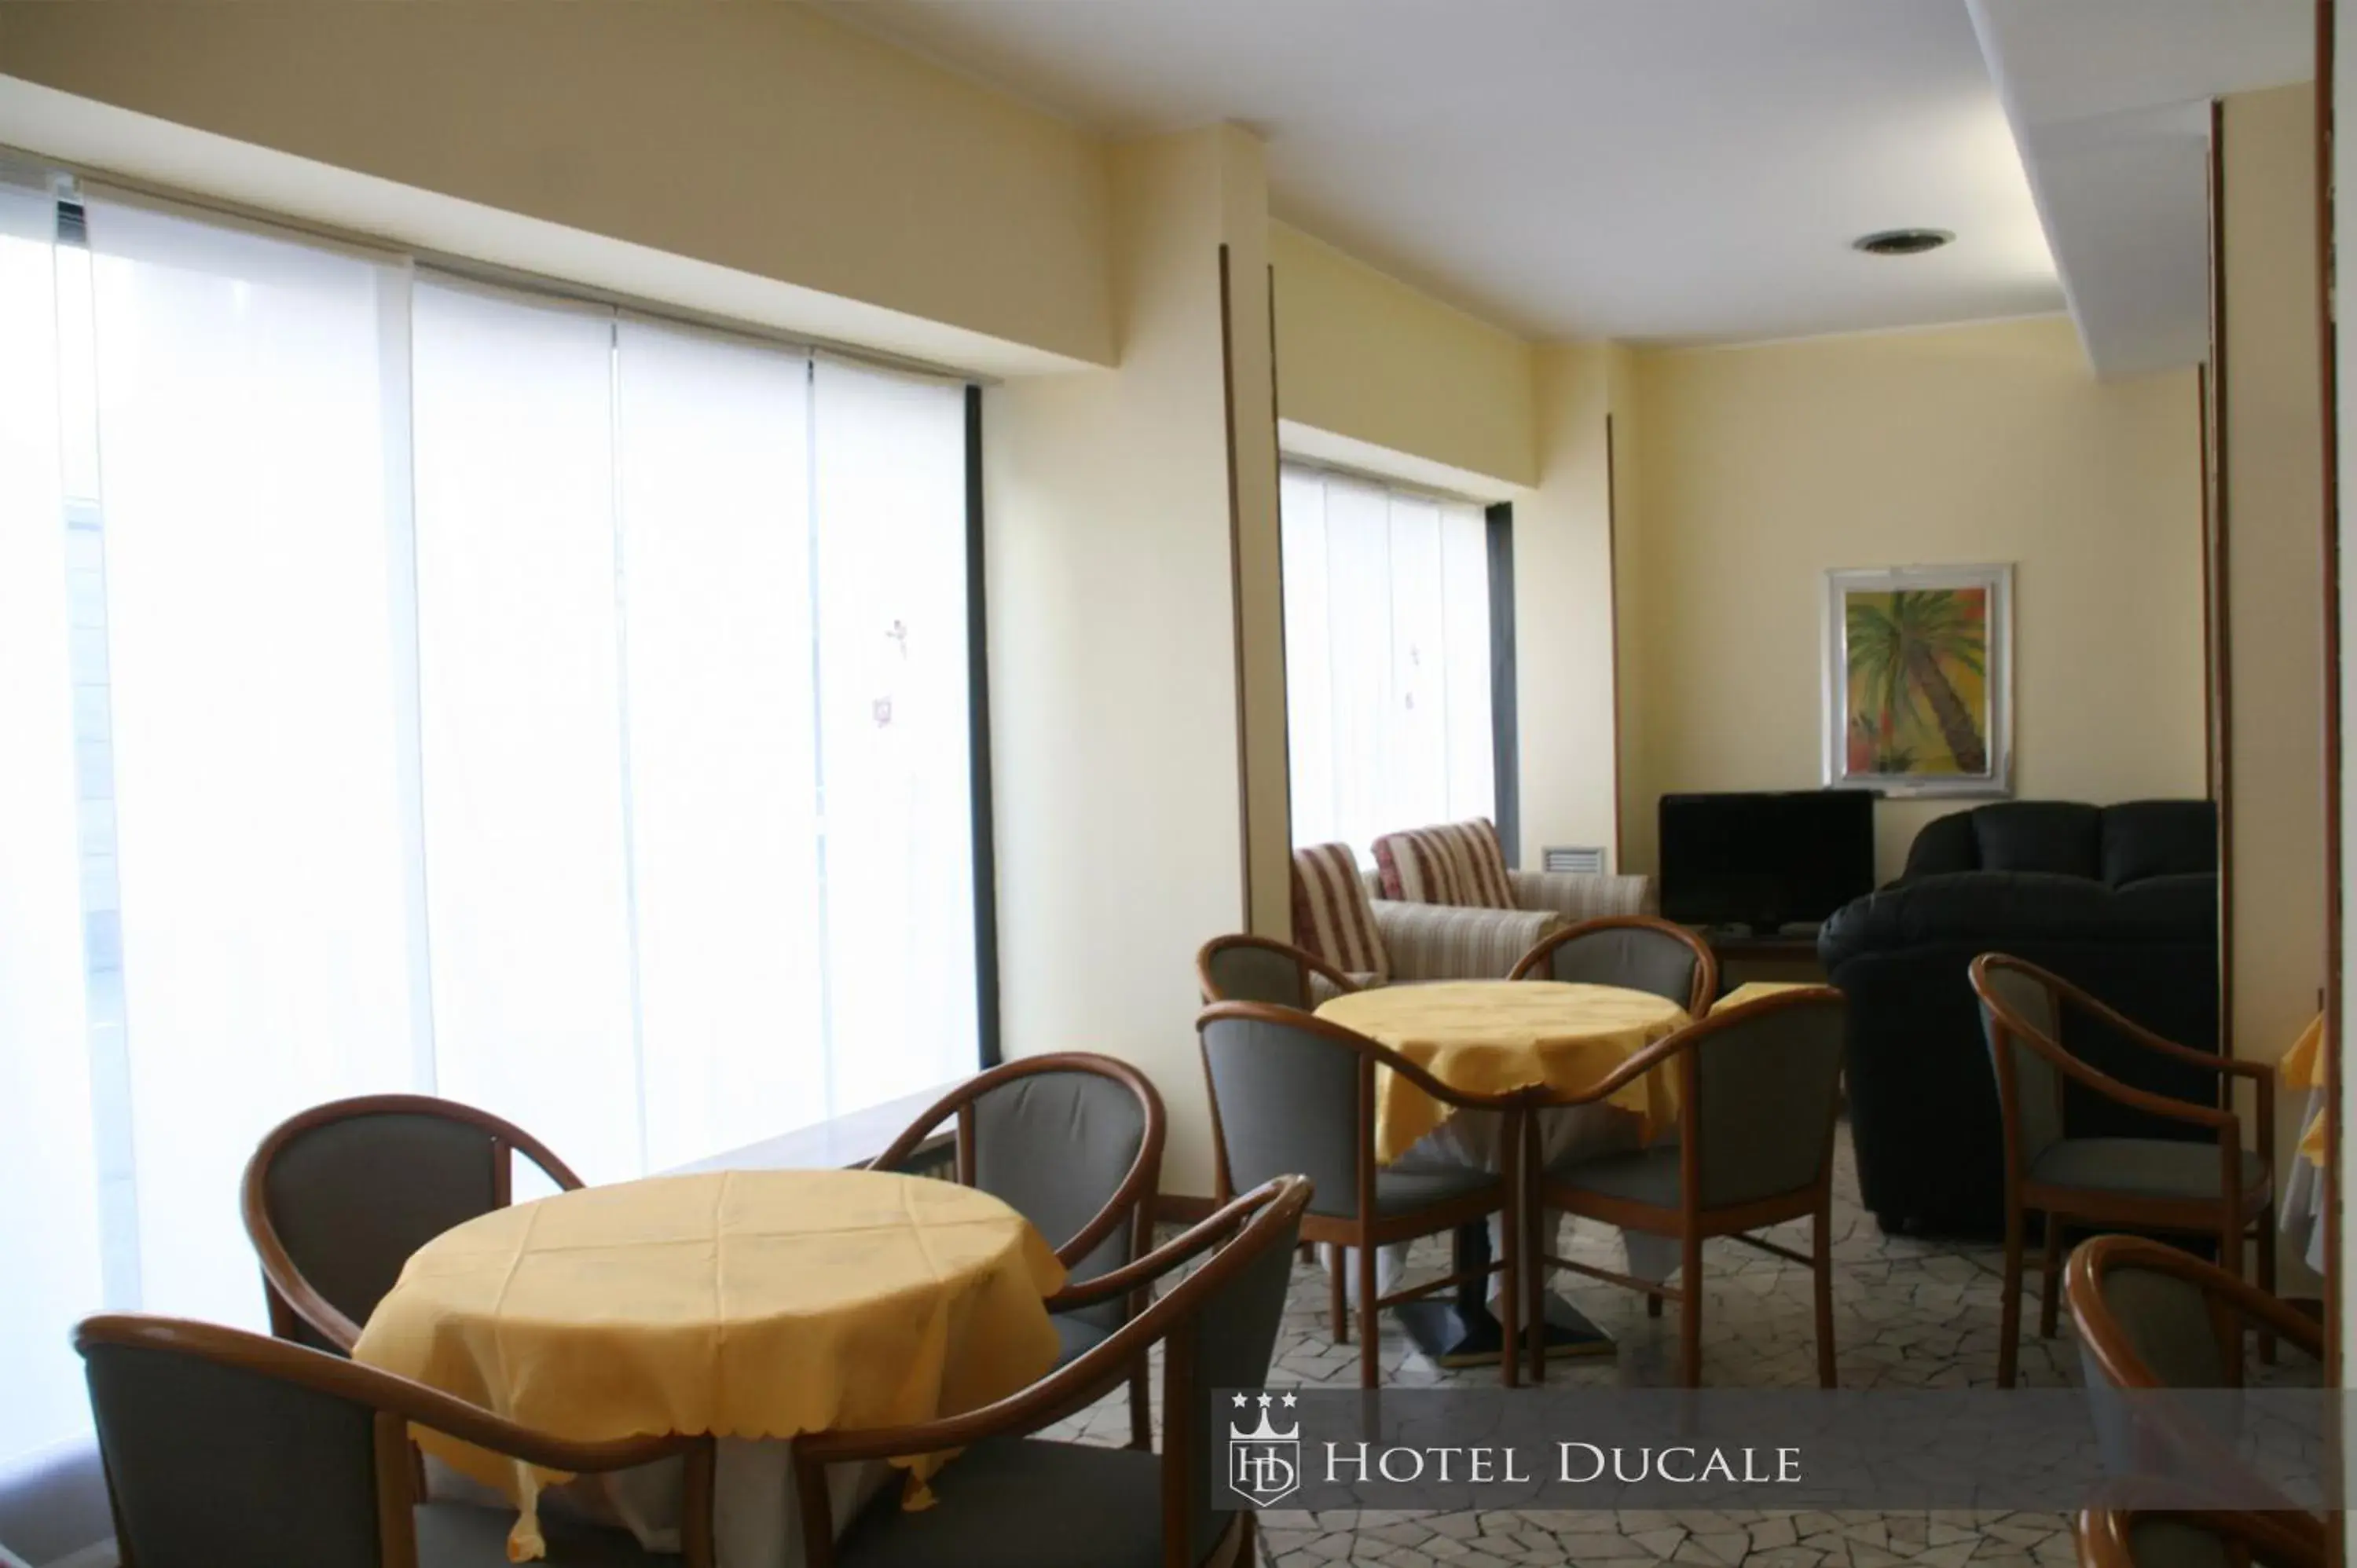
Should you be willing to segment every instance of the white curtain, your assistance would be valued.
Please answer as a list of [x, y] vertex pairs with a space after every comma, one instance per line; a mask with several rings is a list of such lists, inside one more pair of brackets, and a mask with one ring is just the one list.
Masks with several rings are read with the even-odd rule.
[[45, 195], [0, 188], [0, 735], [7, 738], [0, 776], [0, 1253], [8, 1262], [0, 1298], [0, 1478], [81, 1435], [88, 1422], [79, 1366], [66, 1347], [71, 1323], [102, 1300], [77, 840], [77, 800], [59, 403], [53, 202]]
[[1281, 505], [1294, 838], [1297, 844], [1347, 842], [1370, 864], [1372, 841], [1388, 832], [1492, 813], [1495, 805], [1486, 519], [1475, 504], [1429, 498], [1324, 471], [1288, 466], [1281, 478]]
[[590, 1181], [622, 1179], [694, 1161], [956, 1078], [977, 1066], [963, 388], [414, 272], [410, 264], [123, 200], [88, 203], [88, 245], [56, 243], [53, 200], [0, 188], [0, 1489], [88, 1441], [71, 1322], [108, 1305], [260, 1326], [262, 1296], [236, 1205], [240, 1170], [266, 1127], [307, 1104], [348, 1094], [414, 1089], [473, 1101], [532, 1127]]

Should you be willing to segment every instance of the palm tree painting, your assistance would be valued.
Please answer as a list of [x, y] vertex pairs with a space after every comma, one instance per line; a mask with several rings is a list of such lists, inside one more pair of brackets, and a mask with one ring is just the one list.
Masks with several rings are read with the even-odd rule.
[[1830, 574], [1838, 665], [1827, 693], [1839, 698], [1837, 756], [1828, 757], [1830, 780], [1894, 788], [2002, 792], [2005, 787], [2002, 680], [2009, 567]]

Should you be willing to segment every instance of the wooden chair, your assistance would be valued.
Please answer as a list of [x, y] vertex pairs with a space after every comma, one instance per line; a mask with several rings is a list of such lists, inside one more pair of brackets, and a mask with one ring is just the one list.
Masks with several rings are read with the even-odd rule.
[[513, 1155], [530, 1159], [560, 1190], [579, 1188], [582, 1180], [538, 1139], [494, 1114], [457, 1102], [425, 1095], [363, 1096], [320, 1104], [290, 1118], [264, 1136], [246, 1166], [242, 1185], [243, 1222], [262, 1265], [272, 1330], [277, 1337], [347, 1356], [370, 1316], [416, 1249], [453, 1226], [511, 1203]]
[[[2026, 1215], [2038, 1209], [2046, 1221], [2040, 1335], [2050, 1338], [2057, 1327], [2061, 1233], [2068, 1223], [2216, 1237], [2222, 1264], [2239, 1276], [2244, 1232], [2256, 1223], [2261, 1288], [2272, 1294], [2275, 1282], [2274, 1190], [2268, 1154], [2244, 1150], [2236, 1112], [2134, 1088], [2083, 1062], [2061, 1045], [2061, 1020], [2067, 1006], [2107, 1026], [2120, 1038], [2167, 1058], [2254, 1083], [2260, 1152], [2274, 1148], [2275, 1084], [2271, 1068], [2194, 1050], [2154, 1034], [2061, 978], [2018, 959], [1989, 952], [1969, 966], [1997, 1085], [2005, 1145], [2007, 1216], [1998, 1383], [2012, 1388], [2017, 1377]], [[2147, 1137], [2070, 1138], [2063, 1123], [2065, 1082], [2075, 1082], [2122, 1106], [2212, 1131], [2214, 1144]], [[2272, 1337], [2262, 1336], [2261, 1354], [2272, 1357]]]
[[1703, 939], [1690, 929], [1649, 916], [1627, 915], [1588, 919], [1553, 933], [1539, 941], [1515, 965], [1507, 978], [1611, 985], [1651, 993], [1675, 1003], [1695, 1019], [1705, 1015], [1718, 994], [1718, 969], [1716, 956]]
[[[1199, 1016], [1198, 1027], [1210, 1091], [1219, 1195], [1292, 1171], [1308, 1175], [1315, 1191], [1299, 1230], [1304, 1240], [1355, 1250], [1362, 1388], [1379, 1386], [1378, 1310], [1453, 1287], [1476, 1277], [1460, 1267], [1444, 1279], [1378, 1297], [1375, 1249], [1481, 1220], [1495, 1213], [1505, 1216], [1503, 1257], [1480, 1273], [1503, 1274], [1502, 1316], [1507, 1345], [1516, 1342], [1522, 1234], [1518, 1171], [1531, 1094], [1488, 1095], [1457, 1090], [1388, 1047], [1329, 1020], [1266, 1003], [1215, 1003]], [[1497, 1112], [1501, 1117], [1501, 1174], [1472, 1167], [1404, 1172], [1383, 1168], [1376, 1159], [1377, 1072], [1381, 1068], [1456, 1110]], [[1341, 1261], [1329, 1272], [1335, 1342], [1348, 1344], [1351, 1324]], [[1510, 1388], [1518, 1382], [1517, 1357], [1501, 1356], [1501, 1377]]]
[[[1265, 1381], [1282, 1316], [1295, 1239], [1310, 1194], [1308, 1180], [1294, 1175], [1261, 1186], [1148, 1256], [1051, 1299], [1050, 1305], [1119, 1301], [1208, 1253], [1202, 1263], [1108, 1338], [1029, 1388], [981, 1410], [930, 1423], [871, 1432], [824, 1432], [798, 1437], [791, 1449], [808, 1568], [1009, 1568], [1043, 1563], [1158, 1564], [1165, 1568], [1222, 1568], [1253, 1562], [1254, 1514], [1216, 1506], [1225, 1488], [1221, 1427], [1229, 1412], [1212, 1403], [1212, 1390], [1261, 1387]], [[1165, 1345], [1162, 1452], [1039, 1440], [1030, 1435], [1091, 1402], [1106, 1381], [1144, 1359], [1154, 1343]], [[828, 1509], [827, 1466], [963, 1450], [930, 1482], [936, 1505], [920, 1512], [905, 1509], [893, 1487], [834, 1538]]]
[[[1830, 1208], [1843, 1032], [1843, 995], [1828, 986], [1786, 991], [1711, 1014], [1644, 1048], [1581, 1095], [1542, 1100], [1538, 1107], [1598, 1103], [1648, 1072], [1664, 1069], [1678, 1075], [1678, 1142], [1543, 1167], [1534, 1153], [1523, 1210], [1534, 1225], [1526, 1248], [1531, 1299], [1525, 1311], [1534, 1380], [1544, 1380], [1544, 1321], [1539, 1304], [1549, 1267], [1565, 1268], [1646, 1294], [1653, 1316], [1665, 1298], [1681, 1302], [1680, 1376], [1684, 1386], [1698, 1387], [1701, 1358], [1702, 1243], [1710, 1237], [1728, 1237], [1813, 1269], [1819, 1380], [1828, 1389], [1837, 1383], [1831, 1305]], [[1674, 1288], [1546, 1254], [1535, 1219], [1552, 1208], [1622, 1228], [1679, 1238], [1683, 1250], [1680, 1283]], [[1813, 1248], [1807, 1257], [1747, 1232], [1804, 1217], [1813, 1219]]]
[[[123, 1563], [139, 1568], [493, 1568], [505, 1563], [511, 1509], [420, 1500], [409, 1437], [412, 1423], [519, 1461], [569, 1474], [603, 1473], [681, 1455], [685, 1463], [683, 1557], [690, 1568], [708, 1568], [713, 1561], [714, 1448], [710, 1439], [664, 1435], [580, 1444], [533, 1431], [421, 1383], [320, 1351], [218, 1326], [142, 1315], [102, 1315], [83, 1321], [73, 1340], [84, 1361]], [[544, 1517], [549, 1568], [623, 1568], [680, 1562], [641, 1551], [627, 1533]]]
[[[946, 1122], [954, 1121], [955, 1180], [1005, 1199], [1053, 1243], [1072, 1283], [1085, 1283], [1121, 1268], [1148, 1250], [1166, 1130], [1164, 1107], [1151, 1082], [1128, 1063], [1087, 1053], [1057, 1053], [1022, 1058], [990, 1069], [959, 1085], [923, 1112], [867, 1168], [897, 1170]], [[1065, 1365], [1101, 1344], [1126, 1321], [1135, 1304], [1094, 1299], [1056, 1316]], [[1134, 1446], [1150, 1446], [1151, 1419], [1147, 1369], [1142, 1358], [1128, 1371]]]
[[1241, 933], [1216, 937], [1199, 950], [1196, 964], [1202, 1002], [1243, 1001], [1260, 1002], [1309, 1011], [1322, 999], [1317, 988], [1322, 983], [1329, 994], [1345, 994], [1361, 988], [1346, 974], [1305, 950], [1265, 937]]
[[2240, 1387], [2243, 1380], [2244, 1335], [2280, 1336], [2311, 1357], [2322, 1359], [2322, 1326], [2227, 1271], [2157, 1240], [2122, 1234], [2093, 1238], [2072, 1251], [2063, 1286], [2090, 1383], [2126, 1389]]
[[2326, 1568], [2329, 1548], [2325, 1532], [2308, 1516], [2270, 1512], [2182, 1511], [2137, 1511], [2090, 1509], [2076, 1516], [2074, 1534], [2081, 1568]]

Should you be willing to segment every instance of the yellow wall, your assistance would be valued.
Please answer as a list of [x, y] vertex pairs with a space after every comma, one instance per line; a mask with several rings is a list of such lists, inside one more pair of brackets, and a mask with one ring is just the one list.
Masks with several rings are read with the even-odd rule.
[[1521, 774], [1521, 865], [1536, 866], [1545, 845], [1614, 847], [1616, 834], [1612, 538], [1605, 446], [1606, 422], [1627, 349], [1605, 344], [1552, 344], [1537, 350], [1535, 385], [1537, 486], [1513, 501], [1518, 731]]
[[[1668, 790], [1815, 787], [1821, 782], [1822, 574], [1833, 567], [2016, 562], [2015, 785], [2019, 798], [2094, 800], [2202, 794], [2204, 773], [2198, 417], [2194, 376], [2180, 371], [2104, 384], [2092, 379], [2070, 324], [2059, 317], [1959, 328], [1640, 356], [1635, 371], [1643, 557], [1622, 604], [1621, 639], [1642, 680], [1627, 699], [1642, 709], [1641, 744], [1627, 759], [1631, 864], [1652, 865], [1653, 802]], [[1894, 875], [1916, 829], [1954, 803], [1888, 800], [1878, 808], [1880, 872]]]
[[[1114, 155], [1114, 270], [1124, 350], [1123, 369], [1008, 381], [985, 394], [985, 475], [1003, 1015], [1009, 1055], [1072, 1048], [1106, 1052], [1140, 1064], [1160, 1087], [1172, 1118], [1164, 1190], [1200, 1195], [1211, 1191], [1207, 1103], [1192, 1023], [1199, 1007], [1191, 956], [1206, 939], [1243, 927], [1235, 666], [1218, 245], [1252, 243], [1248, 192], [1265, 185], [1258, 144], [1233, 130], [1207, 130], [1124, 145]], [[1256, 403], [1239, 360], [1237, 423], [1270, 426], [1265, 353]], [[1238, 308], [1238, 328], [1266, 322], [1254, 298]], [[1273, 442], [1251, 482], [1274, 488]], [[1256, 501], [1261, 528], [1273, 525], [1274, 493]]]
[[[2231, 673], [2232, 937], [2230, 1039], [2236, 1055], [2265, 1061], [2280, 1057], [2320, 1005], [2325, 955], [2322, 788], [2321, 413], [2316, 272], [2313, 90], [2306, 84], [2225, 99], [2222, 144], [2226, 326], [2223, 380], [2229, 655]], [[2298, 1134], [2298, 1117], [2285, 1106], [2277, 1157]]]
[[1519, 485], [1534, 483], [1533, 348], [1516, 337], [1405, 285], [1297, 229], [1272, 222], [1268, 245], [1275, 266], [1279, 404], [1285, 418], [1389, 450]]
[[511, 0], [497, 5], [347, 5], [284, 0], [197, 5], [125, 0], [80, 6], [0, 0], [0, 72], [328, 164], [894, 309], [1100, 364], [1115, 358], [1107, 273], [1105, 148], [1086, 133], [832, 22], [803, 5], [666, 5]]

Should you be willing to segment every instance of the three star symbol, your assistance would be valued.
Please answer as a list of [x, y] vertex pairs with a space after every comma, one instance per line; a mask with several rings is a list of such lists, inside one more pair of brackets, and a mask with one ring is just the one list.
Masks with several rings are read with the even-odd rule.
[[[1282, 1396], [1281, 1403], [1284, 1408], [1291, 1409], [1297, 1405], [1297, 1396], [1288, 1392]], [[1259, 1407], [1265, 1410], [1269, 1408], [1273, 1402], [1272, 1396], [1266, 1393], [1261, 1393], [1257, 1400]], [[1238, 1393], [1233, 1396], [1232, 1402], [1236, 1408], [1244, 1408], [1248, 1402], [1248, 1395]]]

